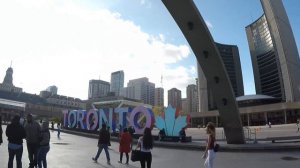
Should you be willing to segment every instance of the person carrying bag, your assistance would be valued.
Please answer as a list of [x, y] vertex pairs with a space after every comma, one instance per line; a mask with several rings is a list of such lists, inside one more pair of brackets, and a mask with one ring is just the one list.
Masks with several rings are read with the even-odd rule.
[[[140, 154], [137, 153], [139, 152], [135, 152], [137, 156], [141, 156], [140, 157], [139, 161], [140, 159], [141, 168], [145, 168], [146, 162], [147, 164], [147, 168], [151, 168], [152, 158], [151, 149], [152, 151], [153, 145], [153, 140], [150, 128], [145, 128], [143, 136], [139, 138], [137, 147], [135, 149], [140, 148]], [[134, 155], [134, 151], [132, 151], [132, 155]]]

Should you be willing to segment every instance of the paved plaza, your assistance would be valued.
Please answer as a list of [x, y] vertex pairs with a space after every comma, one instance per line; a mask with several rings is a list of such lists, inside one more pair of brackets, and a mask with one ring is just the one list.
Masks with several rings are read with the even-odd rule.
[[[101, 167], [106, 168], [136, 168], [140, 167], [139, 162], [132, 162], [128, 165], [118, 163], [119, 156], [118, 147], [118, 143], [112, 141], [112, 146], [110, 147], [111, 165], [107, 165], [104, 150], [99, 159], [98, 163], [94, 163], [91, 158], [96, 154], [97, 139], [90, 138], [62, 133], [60, 140], [56, 136], [56, 132], [51, 132], [51, 149], [47, 156], [49, 168], [97, 168]], [[272, 152], [246, 152], [218, 152], [214, 167], [219, 168], [265, 168], [298, 167], [300, 164], [300, 151]], [[153, 157], [152, 168], [199, 168], [203, 167], [204, 160], [201, 158], [203, 151], [172, 149], [156, 147], [153, 150]], [[4, 142], [0, 147], [0, 167], [2, 168], [6, 167], [8, 157], [6, 136], [4, 135]], [[22, 158], [24, 168], [28, 165], [27, 150], [26, 145], [24, 145], [23, 160]], [[4, 131], [7, 126], [3, 126]]]

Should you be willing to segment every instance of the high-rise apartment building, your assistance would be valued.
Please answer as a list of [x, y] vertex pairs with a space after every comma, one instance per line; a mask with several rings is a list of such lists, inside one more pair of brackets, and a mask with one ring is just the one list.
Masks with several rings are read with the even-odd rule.
[[256, 93], [271, 96], [282, 99], [282, 101], [291, 102], [300, 100], [300, 80], [299, 76], [300, 72], [300, 62], [297, 48], [289, 20], [281, 0], [261, 0], [264, 13], [261, 17], [246, 27], [246, 31], [250, 50], [255, 81]]
[[[220, 53], [220, 55], [222, 59], [227, 73], [231, 83], [234, 93], [236, 97], [245, 95], [244, 94], [243, 82], [242, 75], [241, 66], [238, 48], [236, 45], [229, 45], [225, 44], [215, 43]], [[199, 107], [199, 111], [206, 111], [213, 110], [217, 108], [215, 101], [212, 95], [212, 91], [208, 84], [203, 72], [201, 68], [198, 63], [198, 80], [197, 85], [198, 83]]]
[[160, 87], [161, 88], [155, 88], [155, 97], [154, 101], [155, 99], [154, 105], [160, 107], [164, 107], [164, 89]]
[[186, 109], [186, 113], [188, 114], [196, 112], [199, 112], [198, 103], [198, 92], [197, 85], [193, 84], [191, 84], [187, 86], [186, 93], [187, 96], [186, 101], [187, 105]]
[[189, 114], [188, 111], [188, 107], [186, 106], [188, 106], [187, 102], [187, 98], [182, 98], [181, 102], [182, 106], [181, 114], [186, 114], [184, 115]]
[[107, 94], [110, 90], [110, 83], [102, 80], [90, 80], [89, 83], [89, 87], [88, 98], [91, 99], [100, 97], [107, 96]]
[[176, 88], [171, 88], [173, 89], [168, 90], [168, 105], [172, 105], [173, 108], [177, 108], [182, 109], [182, 102], [181, 91]]
[[133, 99], [141, 100], [146, 104], [154, 105], [155, 88], [155, 84], [150, 82], [149, 83], [149, 79], [145, 77], [142, 78], [130, 80], [129, 81], [126, 88], [123, 88], [121, 91], [121, 96], [127, 97]]
[[124, 72], [122, 71], [117, 71], [112, 73], [111, 74], [111, 80], [110, 91], [115, 93], [116, 96], [119, 96], [122, 88], [124, 87]]

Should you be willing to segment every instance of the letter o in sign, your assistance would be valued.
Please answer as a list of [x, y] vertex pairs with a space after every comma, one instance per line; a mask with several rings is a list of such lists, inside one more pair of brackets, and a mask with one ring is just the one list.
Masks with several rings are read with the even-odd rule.
[[[86, 122], [88, 131], [89, 130], [95, 130], [98, 125], [98, 114], [96, 110], [92, 109], [87, 113]], [[90, 118], [91, 114], [93, 116], [94, 122], [91, 128]]]
[[[76, 117], [77, 115], [77, 111], [74, 111], [74, 110], [70, 112], [68, 117], [69, 125], [70, 128], [74, 128], [76, 125], [77, 121]], [[73, 118], [73, 121], [70, 120]]]
[[[152, 118], [149, 112], [145, 107], [141, 106], [137, 106], [136, 109], [135, 107], [131, 113], [130, 118], [130, 123], [134, 128], [136, 133], [139, 134], [143, 134], [144, 129], [146, 127], [150, 128], [151, 126], [151, 122]], [[139, 112], [143, 113], [146, 118], [146, 123], [144, 128], [141, 128], [137, 125], [137, 118], [135, 116], [139, 113], [141, 113]]]

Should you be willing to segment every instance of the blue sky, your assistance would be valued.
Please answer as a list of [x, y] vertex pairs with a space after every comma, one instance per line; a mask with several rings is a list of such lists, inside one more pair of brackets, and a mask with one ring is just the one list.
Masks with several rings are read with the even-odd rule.
[[[163, 86], [167, 97], [167, 91], [173, 87], [180, 88], [185, 98], [185, 89], [188, 84], [195, 83], [196, 73], [196, 60], [185, 39], [175, 22], [163, 4], [160, 0], [132, 0], [128, 1], [120, 0], [87, 0], [83, 1], [77, 0], [28, 0], [24, 2], [20, 0], [0, 0], [0, 20], [1, 24], [0, 31], [0, 78], [4, 77], [7, 68], [12, 60], [14, 71], [14, 84], [27, 92], [37, 94], [51, 85], [57, 85], [59, 94], [86, 99], [88, 91], [88, 80], [93, 79], [100, 79], [110, 81], [110, 73], [119, 70], [125, 70], [125, 86], [130, 79], [142, 77], [148, 77], [151, 82], [155, 83], [157, 87], [161, 87], [161, 76], [163, 76]], [[215, 41], [221, 43], [238, 45], [240, 54], [244, 81], [245, 94], [251, 94], [255, 93], [250, 57], [245, 30], [246, 26], [262, 15], [262, 9], [259, 0], [197, 0], [195, 2], [207, 23]], [[294, 34], [298, 48], [300, 44], [300, 13], [298, 9], [300, 1], [296, 0], [283, 0]]]

